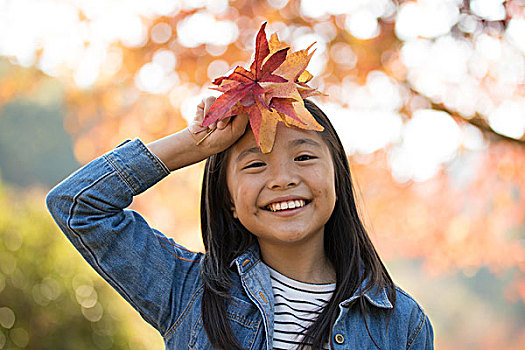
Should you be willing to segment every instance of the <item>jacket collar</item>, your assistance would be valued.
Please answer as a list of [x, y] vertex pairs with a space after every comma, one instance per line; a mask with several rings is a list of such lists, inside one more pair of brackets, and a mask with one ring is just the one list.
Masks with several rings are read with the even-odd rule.
[[230, 267], [235, 264], [238, 266], [238, 270], [241, 275], [246, 273], [252, 268], [259, 262], [261, 261], [260, 254], [260, 249], [258, 244], [254, 243], [240, 255], [236, 258], [230, 263]]
[[[380, 289], [376, 286], [363, 293], [368, 281], [366, 278], [358, 289], [351, 297], [340, 303], [340, 306], [347, 307], [356, 299], [363, 296], [374, 306], [382, 308], [391, 308], [393, 307], [389, 299], [385, 288]], [[236, 264], [240, 274], [244, 275], [260, 262], [261, 262], [259, 245], [256, 243], [249, 247], [246, 251], [232, 261], [230, 267]]]

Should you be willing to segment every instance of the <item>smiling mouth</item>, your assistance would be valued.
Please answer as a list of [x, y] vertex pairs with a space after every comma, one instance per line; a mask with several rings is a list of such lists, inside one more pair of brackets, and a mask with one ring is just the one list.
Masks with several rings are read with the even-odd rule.
[[267, 210], [274, 212], [290, 210], [304, 207], [305, 205], [309, 204], [310, 201], [305, 200], [301, 199], [296, 199], [298, 200], [291, 200], [272, 203], [264, 207]]

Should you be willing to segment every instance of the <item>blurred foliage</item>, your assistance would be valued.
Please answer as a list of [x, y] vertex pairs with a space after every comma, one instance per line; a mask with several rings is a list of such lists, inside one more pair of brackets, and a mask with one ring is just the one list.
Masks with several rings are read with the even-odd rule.
[[64, 349], [149, 349], [162, 347], [162, 341], [156, 332], [145, 324], [137, 313], [86, 264], [77, 252], [73, 249], [45, 211], [43, 201], [44, 193], [40, 190], [33, 190], [26, 193], [10, 191], [0, 182], [0, 277], [0, 349]]
[[[22, 186], [27, 186], [38, 184], [52, 186], [76, 169], [79, 165], [72, 152], [72, 140], [63, 127], [63, 107], [57, 104], [44, 105], [26, 98], [16, 100], [4, 106], [0, 120], [0, 168], [5, 181]], [[48, 83], [47, 89], [51, 88]]]
[[509, 269], [505, 273], [495, 274], [484, 268], [477, 271], [473, 271], [450, 274], [443, 274], [436, 278], [429, 276], [420, 260], [393, 260], [388, 262], [387, 266], [393, 278], [399, 286], [408, 291], [423, 305], [426, 312], [430, 315], [434, 328], [436, 349], [443, 350], [469, 349], [484, 350], [504, 349], [511, 350], [517, 350], [522, 349], [525, 342], [525, 303], [518, 297], [508, 298], [511, 291], [509, 287], [520, 273], [518, 268]]

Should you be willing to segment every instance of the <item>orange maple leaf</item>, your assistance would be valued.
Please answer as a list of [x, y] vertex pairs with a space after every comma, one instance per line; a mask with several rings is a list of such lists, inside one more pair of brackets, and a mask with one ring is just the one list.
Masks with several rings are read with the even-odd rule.
[[263, 153], [271, 152], [274, 143], [277, 123], [281, 121], [287, 125], [310, 130], [322, 131], [323, 127], [318, 123], [304, 106], [302, 98], [321, 94], [318, 90], [310, 88], [306, 83], [313, 77], [306, 68], [314, 52], [308, 53], [311, 46], [305, 50], [289, 53], [289, 47], [278, 39], [276, 33], [271, 36], [270, 43], [266, 38], [266, 21], [261, 27], [257, 35], [255, 56], [249, 71], [238, 65], [230, 75], [215, 79], [212, 83], [219, 87], [212, 88], [224, 93], [213, 102], [201, 125], [205, 128], [217, 121], [232, 116], [245, 113], [249, 114], [249, 121], [257, 143]]

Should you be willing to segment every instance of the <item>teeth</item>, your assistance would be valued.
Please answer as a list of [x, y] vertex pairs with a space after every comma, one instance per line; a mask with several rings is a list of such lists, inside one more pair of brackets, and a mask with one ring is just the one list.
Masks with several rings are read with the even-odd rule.
[[291, 201], [286, 201], [277, 203], [273, 203], [269, 205], [268, 204], [268, 209], [275, 212], [276, 211], [290, 209], [299, 208], [304, 206], [306, 201], [302, 200], [289, 200]]

